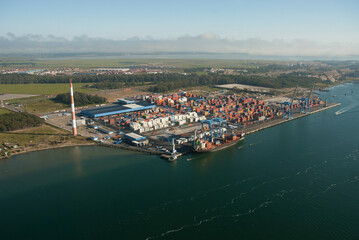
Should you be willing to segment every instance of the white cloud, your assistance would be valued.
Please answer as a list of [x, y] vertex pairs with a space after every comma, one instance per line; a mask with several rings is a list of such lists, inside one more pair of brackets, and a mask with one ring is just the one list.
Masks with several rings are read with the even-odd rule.
[[359, 55], [359, 44], [345, 44], [341, 43], [321, 44], [311, 41], [300, 39], [288, 41], [277, 39], [271, 41], [255, 38], [240, 40], [229, 37], [223, 38], [213, 33], [207, 33], [196, 36], [185, 35], [171, 40], [157, 40], [150, 37], [143, 39], [136, 37], [123, 40], [118, 40], [99, 38], [93, 38], [86, 35], [77, 36], [70, 39], [49, 35], [46, 36], [30, 34], [21, 36], [16, 36], [12, 33], [8, 33], [6, 36], [0, 37], [0, 53], [76, 53], [87, 52], [120, 53], [144, 53], [167, 52], [171, 53], [176, 52], [196, 52], [219, 53], [245, 53], [259, 55], [292, 56], [338, 56]]

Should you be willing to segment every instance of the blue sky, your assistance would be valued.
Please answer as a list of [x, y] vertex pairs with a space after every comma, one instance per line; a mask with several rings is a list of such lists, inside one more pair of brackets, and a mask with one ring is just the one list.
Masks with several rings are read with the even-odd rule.
[[206, 33], [212, 33], [221, 38], [241, 40], [256, 38], [267, 41], [278, 40], [291, 41], [299, 39], [321, 43], [359, 44], [359, 0], [310, 0], [261, 0], [224, 0], [220, 1], [204, 0], [161, 1], [157, 0], [117, 1], [104, 0], [100, 1], [66, 0], [56, 1], [46, 0], [5, 0], [0, 2], [0, 36], [6, 36], [9, 32], [19, 36], [30, 34], [51, 35], [59, 37], [72, 38], [83, 35], [93, 38], [99, 38], [121, 40], [130, 38], [172, 40], [186, 35], [196, 36]]
[[316, 0], [307, 1], [303, 0], [297, 1], [262, 1], [218, 1], [194, 1], [158, 1], [154, 0], [120, 1], [70, 1], [66, 0], [56, 1], [34, 1], [26, 0], [20, 1], [12, 0], [10, 1], [1, 1], [0, 5], [2, 9], [0, 17], [0, 35], [5, 35], [8, 31], [17, 35], [30, 34], [51, 34], [57, 36], [71, 37], [85, 34], [92, 37], [113, 38], [117, 39], [135, 37], [145, 38], [149, 36], [158, 39], [174, 38], [188, 34], [195, 35], [209, 32], [217, 34], [223, 37], [232, 37], [242, 39], [249, 38], [276, 39], [292, 39], [297, 38], [320, 41], [359, 41], [359, 1], [329, 1]]

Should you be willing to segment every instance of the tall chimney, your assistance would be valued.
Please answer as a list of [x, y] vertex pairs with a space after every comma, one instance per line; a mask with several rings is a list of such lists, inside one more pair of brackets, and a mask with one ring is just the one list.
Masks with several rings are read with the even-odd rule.
[[75, 111], [74, 102], [73, 91], [72, 80], [70, 77], [70, 89], [71, 105], [72, 121], [72, 131], [74, 136], [78, 135], [77, 134], [76, 122]]

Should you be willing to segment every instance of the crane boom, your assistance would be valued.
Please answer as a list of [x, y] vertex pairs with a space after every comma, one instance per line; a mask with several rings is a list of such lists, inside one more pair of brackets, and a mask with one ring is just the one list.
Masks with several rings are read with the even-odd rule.
[[174, 140], [175, 140], [174, 138], [170, 139], [167, 134], [164, 128], [163, 130], [167, 139], [169, 143], [172, 148], [172, 150], [171, 154], [174, 159], [178, 159], [177, 158], [176, 154], [177, 152], [175, 148], [175, 144]]
[[310, 92], [308, 97], [308, 101], [309, 103], [313, 92], [314, 86], [314, 84], [313, 84]]
[[164, 128], [163, 130], [168, 141], [171, 146], [172, 146], [172, 144]]
[[290, 107], [294, 106], [293, 105], [293, 102], [297, 92], [298, 86], [297, 86], [294, 92], [293, 96], [291, 100], [291, 104]]

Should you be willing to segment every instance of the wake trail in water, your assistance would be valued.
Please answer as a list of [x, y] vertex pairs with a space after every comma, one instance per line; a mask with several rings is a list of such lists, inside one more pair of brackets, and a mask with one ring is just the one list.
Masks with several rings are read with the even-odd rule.
[[350, 110], [358, 106], [359, 104], [359, 100], [356, 98], [350, 97], [349, 99], [351, 102], [352, 103], [347, 106], [335, 112], [336, 115], [339, 115], [349, 111]]
[[353, 109], [359, 105], [359, 103], [353, 103], [335, 112], [336, 115], [339, 115], [349, 111], [349, 110]]

